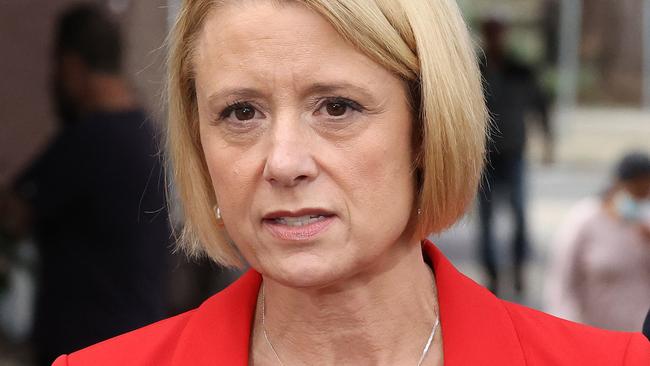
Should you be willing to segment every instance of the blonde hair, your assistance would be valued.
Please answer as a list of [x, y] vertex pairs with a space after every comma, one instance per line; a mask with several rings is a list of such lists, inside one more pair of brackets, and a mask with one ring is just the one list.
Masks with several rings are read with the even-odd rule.
[[[487, 121], [480, 74], [472, 41], [457, 4], [451, 0], [294, 0], [318, 12], [348, 41], [369, 57], [403, 79], [410, 87], [412, 105], [415, 111], [414, 142], [417, 195], [415, 202], [420, 211], [416, 231], [420, 239], [449, 227], [462, 216], [475, 195], [483, 166]], [[179, 243], [191, 256], [205, 253], [215, 261], [224, 265], [241, 265], [241, 257], [216, 219], [213, 211], [216, 201], [200, 141], [192, 59], [197, 39], [201, 33], [205, 19], [211, 11], [229, 0], [185, 0], [170, 37], [170, 54], [168, 62], [168, 90], [169, 118], [167, 130], [168, 163], [182, 204], [185, 220]]]

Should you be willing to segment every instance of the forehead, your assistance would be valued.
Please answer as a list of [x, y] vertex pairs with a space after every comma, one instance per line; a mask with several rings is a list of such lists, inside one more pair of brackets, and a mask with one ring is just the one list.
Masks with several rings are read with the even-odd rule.
[[636, 185], [639, 186], [650, 186], [650, 174], [645, 174], [647, 175], [644, 175], [632, 180], [630, 180], [630, 184]]
[[290, 81], [295, 84], [319, 82], [323, 79], [335, 78], [357, 83], [370, 87], [384, 83], [392, 77], [391, 73], [370, 59], [341, 37], [325, 18], [305, 6], [294, 2], [247, 1], [237, 4], [231, 4], [216, 8], [208, 17], [197, 43], [194, 64], [198, 85], [205, 81], [223, 83], [268, 82], [276, 83]]
[[647, 196], [650, 192], [650, 175], [646, 175], [640, 177], [623, 182], [623, 185], [632, 193], [638, 196]]

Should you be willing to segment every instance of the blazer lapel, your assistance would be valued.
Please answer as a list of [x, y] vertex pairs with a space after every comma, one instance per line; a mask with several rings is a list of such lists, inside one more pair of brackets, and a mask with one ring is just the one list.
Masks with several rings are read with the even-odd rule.
[[261, 276], [253, 270], [248, 270], [241, 278], [217, 295], [212, 297], [202, 304], [195, 312], [180, 337], [178, 347], [173, 358], [172, 365], [177, 366], [227, 366], [248, 366], [249, 341], [257, 297], [261, 282]]
[[508, 313], [502, 302], [487, 290], [459, 272], [430, 241], [424, 241], [423, 246], [424, 252], [430, 258], [434, 268], [439, 299], [441, 329], [442, 329], [445, 366], [453, 366], [468, 365], [474, 366], [485, 365], [525, 365], [524, 355], [515, 329]]

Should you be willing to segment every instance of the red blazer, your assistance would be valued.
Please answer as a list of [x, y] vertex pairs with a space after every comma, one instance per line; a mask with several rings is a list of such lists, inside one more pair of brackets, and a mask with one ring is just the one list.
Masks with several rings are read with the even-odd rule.
[[[511, 365], [545, 365], [598, 366], [627, 365], [650, 366], [650, 343], [642, 334], [605, 331], [567, 321], [521, 306], [498, 299], [485, 289], [457, 271], [432, 243], [426, 241], [423, 246], [435, 269], [438, 292], [445, 362], [446, 366]], [[100, 343], [57, 359], [53, 366], [114, 366], [118, 365], [159, 366], [214, 366], [219, 365], [248, 366], [250, 329], [261, 280], [257, 272], [251, 270], [225, 290], [205, 301], [199, 308]]]

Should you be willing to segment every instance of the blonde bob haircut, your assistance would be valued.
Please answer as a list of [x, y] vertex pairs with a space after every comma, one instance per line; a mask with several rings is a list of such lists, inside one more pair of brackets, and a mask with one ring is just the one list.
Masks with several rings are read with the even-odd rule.
[[[301, 3], [323, 16], [345, 39], [370, 58], [404, 80], [410, 88], [411, 102], [414, 112], [414, 180], [417, 184], [415, 202], [420, 213], [417, 217], [416, 234], [420, 239], [448, 228], [462, 216], [475, 195], [483, 166], [487, 120], [480, 75], [472, 40], [455, 0], [283, 0]], [[167, 90], [169, 114], [167, 133], [168, 162], [184, 213], [184, 227], [179, 237], [179, 246], [191, 255], [206, 254], [218, 263], [229, 266], [242, 265], [242, 257], [215, 216], [214, 208], [217, 203], [201, 146], [193, 64], [194, 49], [208, 14], [232, 0], [184, 0], [169, 39], [168, 80]]]

